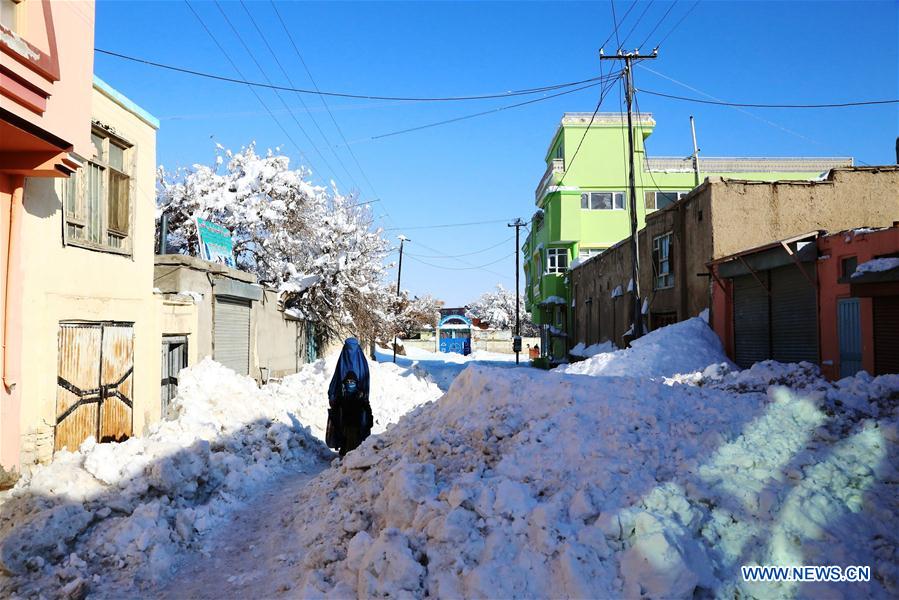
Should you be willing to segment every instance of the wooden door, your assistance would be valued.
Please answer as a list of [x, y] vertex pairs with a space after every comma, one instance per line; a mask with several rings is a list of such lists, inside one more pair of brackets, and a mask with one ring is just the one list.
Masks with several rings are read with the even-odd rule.
[[133, 326], [129, 324], [99, 323], [61, 323], [58, 332], [58, 369], [54, 450], [65, 448], [74, 451], [88, 437], [93, 436], [99, 441], [122, 441], [133, 434]]
[[133, 327], [129, 325], [110, 324], [103, 326], [102, 332], [101, 363], [101, 387], [100, 416], [98, 442], [116, 441], [123, 441], [132, 435], [133, 401]]

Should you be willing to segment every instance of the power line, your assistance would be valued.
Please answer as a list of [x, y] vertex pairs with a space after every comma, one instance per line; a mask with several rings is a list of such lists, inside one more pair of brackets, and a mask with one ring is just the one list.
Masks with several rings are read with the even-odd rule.
[[[676, 2], [672, 2], [668, 9], [648, 34], [640, 45], [641, 47], [644, 46], [649, 39], [655, 32], [662, 23], [668, 16], [676, 4]], [[660, 43], [656, 45], [656, 48], [661, 45], [661, 41]]]
[[480, 254], [493, 249], [507, 243], [515, 237], [514, 235], [498, 243], [476, 251], [454, 255], [439, 254], [431, 255], [414, 255], [420, 258], [436, 258], [440, 259], [447, 258], [452, 258], [452, 259]]
[[[280, 91], [275, 90], [275, 94], [284, 107], [288, 110], [291, 117], [298, 128], [306, 138], [324, 164], [331, 173], [332, 179], [337, 180], [338, 178], [334, 169], [308, 133], [299, 121], [295, 114], [281, 95]], [[251, 59], [260, 71], [267, 82], [271, 85], [271, 81], [250, 47], [249, 47], [220, 4], [219, 0], [215, 0], [215, 5]]]
[[378, 196], [365, 170], [362, 166], [355, 153], [348, 143], [343, 131], [335, 117], [325, 97], [322, 93], [310, 70], [293, 36], [282, 17], [274, 0], [269, 1], [277, 17], [304, 69], [313, 85], [318, 96], [328, 113], [345, 146], [365, 181], [375, 196]]
[[[509, 221], [509, 219], [500, 219], [498, 220], [492, 220], [472, 222], [449, 224], [443, 224], [422, 226], [400, 227], [385, 229], [385, 231], [410, 230], [430, 229], [462, 227], [500, 223]], [[425, 247], [419, 241], [418, 245]]]
[[375, 140], [413, 132], [483, 116], [528, 105], [584, 90], [601, 85], [604, 82], [600, 81], [572, 89], [510, 105], [506, 105], [483, 111], [413, 127], [374, 136], [368, 139]]
[[95, 48], [94, 50], [99, 53], [159, 68], [210, 79], [262, 88], [285, 91], [289, 91], [313, 95], [348, 98], [364, 100], [382, 100], [416, 102], [441, 102], [464, 101], [493, 99], [536, 94], [576, 86], [598, 80], [598, 78], [592, 78], [532, 88], [521, 89], [500, 93], [460, 96], [432, 97], [386, 96], [370, 94], [357, 94], [328, 91], [318, 91], [309, 89], [284, 86], [247, 80], [241, 75], [239, 79], [209, 73], [148, 60], [103, 49]]
[[486, 267], [491, 266], [514, 256], [514, 253], [505, 255], [496, 260], [480, 265], [476, 265], [464, 267], [451, 267], [434, 264], [420, 259], [415, 256], [406, 253], [406, 256], [412, 258], [418, 262], [437, 269], [457, 271], [472, 270], [482, 270]]
[[[359, 189], [360, 187], [353, 176], [346, 167], [343, 161], [337, 153], [319, 124], [318, 121], [310, 111], [301, 94], [294, 92], [306, 112], [338, 163], [356, 188]], [[293, 86], [293, 82], [289, 74], [274, 51], [266, 36], [260, 28], [252, 14], [247, 7], [244, 0], [240, 0], [240, 4], [264, 44], [274, 59], [281, 72], [285, 77], [290, 85]]]
[[[626, 20], [629, 14], [637, 4], [637, 1], [631, 3], [631, 5], [625, 13], [622, 18], [621, 24]], [[602, 44], [600, 44], [600, 47], [604, 47], [615, 34], [616, 36], [617, 28], [610, 32], [610, 33]]]
[[[610, 0], [611, 10], [613, 19], [614, 29], [614, 33], [616, 40], [616, 47], [621, 50], [621, 43], [619, 37], [619, 24], [616, 17], [615, 13], [614, 0]], [[636, 4], [635, 1], [632, 6]]]
[[899, 99], [870, 100], [839, 103], [809, 104], [771, 104], [743, 103], [709, 100], [679, 96], [645, 89], [638, 89], [638, 91], [652, 95], [696, 103], [736, 107], [759, 108], [794, 109], [810, 109], [833, 108], [892, 104], [899, 103]]
[[[468, 261], [460, 258], [455, 258], [456, 262], [466, 265], [470, 267], [476, 267], [476, 270], [480, 270], [506, 279], [512, 279], [506, 274], [500, 273], [484, 267], [482, 266], [479, 267]], [[436, 253], [440, 253], [440, 251], [434, 248], [432, 248], [422, 243], [416, 244], [425, 249]]]
[[688, 10], [662, 38], [658, 44], [656, 44], [656, 48], [660, 48], [661, 46], [680, 25], [693, 11], [699, 4], [700, 0], [696, 0], [692, 6]]
[[[832, 147], [832, 144], [826, 144], [820, 141], [788, 128], [778, 123], [737, 106], [730, 106], [729, 108], [746, 115], [767, 125], [801, 139], [807, 142], [811, 142], [823, 147]], [[702, 90], [653, 69], [645, 65], [641, 65], [642, 69], [668, 80], [680, 86], [697, 93], [717, 102], [724, 102], [724, 101]], [[864, 161], [859, 160], [858, 162], [867, 165]]]
[[[272, 119], [281, 130], [287, 138], [296, 148], [302, 158], [312, 167], [312, 163], [305, 154], [300, 146], [296, 142], [283, 125], [277, 118], [256, 90], [255, 88], [248, 84], [250, 90]], [[216, 37], [207, 26], [199, 14], [190, 3], [190, 0], [185, 0], [185, 4], [194, 15], [200, 24], [218, 48], [221, 54], [238, 74], [239, 77], [244, 78], [236, 64], [227, 53]]]
[[585, 139], [589, 130], [592, 125], [604, 99], [611, 87], [620, 76], [609, 80], [607, 86], [601, 90], [600, 96], [595, 109], [588, 124], [587, 125], [575, 151], [573, 154], [571, 159], [566, 165], [563, 173], [559, 180], [559, 185], [561, 185], [574, 162]]
[[655, 0], [650, 0], [647, 2], [645, 7], [638, 17], [636, 22], [632, 25], [628, 32], [624, 37], [621, 44], [626, 44], [629, 37], [631, 35], [642, 20], [644, 16], [653, 4]]

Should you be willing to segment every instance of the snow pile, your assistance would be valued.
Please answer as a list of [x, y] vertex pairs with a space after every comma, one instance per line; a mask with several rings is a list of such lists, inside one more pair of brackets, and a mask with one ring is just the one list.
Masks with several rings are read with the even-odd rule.
[[0, 508], [0, 565], [10, 577], [0, 583], [2, 595], [31, 596], [54, 589], [78, 597], [102, 581], [105, 586], [116, 580], [146, 584], [166, 577], [179, 551], [196, 544], [198, 537], [212, 528], [260, 485], [280, 470], [317, 472], [332, 455], [294, 416], [292, 399], [258, 388], [254, 382], [208, 359], [181, 373], [178, 396], [172, 401], [174, 419], [155, 424], [144, 437], [134, 437], [122, 443], [96, 444], [91, 437], [74, 452], [58, 451], [54, 461], [20, 480]]
[[725, 355], [719, 338], [702, 319], [697, 317], [658, 329], [632, 342], [631, 348], [598, 354], [586, 360], [556, 368], [554, 372], [600, 376], [669, 377], [679, 374], [702, 371], [710, 365], [729, 362]]
[[879, 272], [883, 272], [898, 268], [899, 268], [899, 257], [888, 257], [884, 258], [878, 258], [870, 260], [858, 265], [851, 277], [855, 277], [865, 273]]
[[[443, 393], [427, 372], [417, 367], [407, 368], [390, 363], [379, 363], [369, 360], [370, 376], [370, 399], [374, 420], [373, 433], [380, 433], [406, 413], [420, 404], [438, 399]], [[310, 428], [312, 434], [324, 441], [328, 406], [327, 391], [338, 357], [336, 353], [327, 359], [318, 361], [308, 366], [296, 374], [285, 377], [281, 383], [273, 383], [268, 386], [271, 394], [278, 397], [292, 406], [299, 421]]]
[[587, 346], [582, 342], [580, 342], [569, 351], [569, 354], [576, 357], [589, 358], [598, 354], [613, 352], [617, 350], [617, 347], [610, 341], [594, 344]]
[[[738, 393], [712, 386], [669, 385], [647, 379], [613, 378], [600, 387], [590, 378], [469, 366], [440, 401], [420, 407], [383, 435], [371, 439], [304, 488], [292, 517], [295, 538], [285, 551], [286, 567], [256, 592], [263, 597], [288, 588], [298, 597], [631, 597], [763, 597], [839, 595], [885, 597], [899, 595], [899, 533], [894, 524], [899, 505], [898, 376], [860, 376], [832, 385], [814, 379], [810, 390], [772, 386], [765, 392]], [[741, 564], [798, 564], [871, 565], [871, 582], [849, 584], [745, 584], [739, 576]], [[836, 400], [851, 394], [881, 408], [879, 421], [857, 412], [834, 410]]]

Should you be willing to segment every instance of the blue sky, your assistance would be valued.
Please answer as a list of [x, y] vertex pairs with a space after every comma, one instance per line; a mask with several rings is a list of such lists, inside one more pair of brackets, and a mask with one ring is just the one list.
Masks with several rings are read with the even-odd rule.
[[[443, 103], [409, 103], [331, 98], [328, 104], [366, 175], [357, 167], [319, 99], [304, 96], [308, 112], [294, 93], [281, 93], [325, 159], [303, 135], [272, 90], [259, 92], [311, 163], [320, 183], [335, 177], [343, 189], [361, 188], [363, 200], [380, 198], [373, 211], [392, 237], [401, 232], [412, 238], [403, 267], [403, 287], [415, 294], [431, 293], [453, 305], [467, 303], [497, 284], [514, 287], [513, 232], [502, 221], [469, 227], [420, 229], [445, 224], [527, 218], [534, 212], [534, 190], [544, 170], [543, 155], [562, 112], [593, 110], [598, 92], [592, 88], [516, 109], [375, 141], [373, 136], [514, 103], [517, 99]], [[612, 32], [610, 3], [478, 2], [279, 2], [278, 6], [320, 89], [381, 95], [446, 96], [499, 92], [584, 79], [598, 74], [597, 46]], [[899, 97], [897, 2], [701, 2], [666, 40], [651, 68], [666, 76], [724, 100], [767, 103], [814, 103]], [[700, 146], [705, 155], [850, 156], [869, 164], [893, 164], [898, 123], [896, 106], [821, 110], [737, 110], [642, 95], [640, 110], [654, 113], [658, 126], [646, 146], [655, 155], [687, 155], [691, 150], [688, 115], [695, 115]], [[97, 53], [94, 72], [162, 120], [158, 138], [158, 162], [170, 168], [212, 160], [215, 141], [234, 149], [255, 140], [260, 147], [280, 147], [297, 163], [306, 162], [247, 87], [164, 71]], [[184, 2], [135, 2], [97, 1], [96, 47], [235, 78], [237, 74]], [[246, 3], [297, 87], [312, 87], [269, 2]], [[195, 9], [246, 78], [261, 82], [264, 78], [213, 2], [194, 2]], [[285, 86], [286, 80], [239, 2], [220, 3], [271, 80]], [[620, 27], [621, 36], [637, 24], [626, 44], [631, 49], [645, 38], [670, 6], [669, 2], [641, 0]], [[636, 87], [695, 97], [699, 94], [645, 69], [635, 70]], [[693, 0], [679, 0], [649, 41], [651, 47], [693, 6]], [[614, 3], [620, 21], [631, 2]], [[617, 93], [612, 93], [604, 109], [617, 110]]]

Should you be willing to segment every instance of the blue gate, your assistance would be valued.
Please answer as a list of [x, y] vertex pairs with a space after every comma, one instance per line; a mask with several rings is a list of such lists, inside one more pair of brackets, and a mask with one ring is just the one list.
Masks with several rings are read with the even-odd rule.
[[840, 378], [854, 375], [862, 369], [862, 349], [860, 325], [860, 306], [858, 298], [838, 299], [838, 326], [840, 361]]
[[467, 355], [471, 353], [471, 322], [467, 317], [457, 314], [451, 314], [442, 317], [438, 325], [439, 347], [440, 352]]

